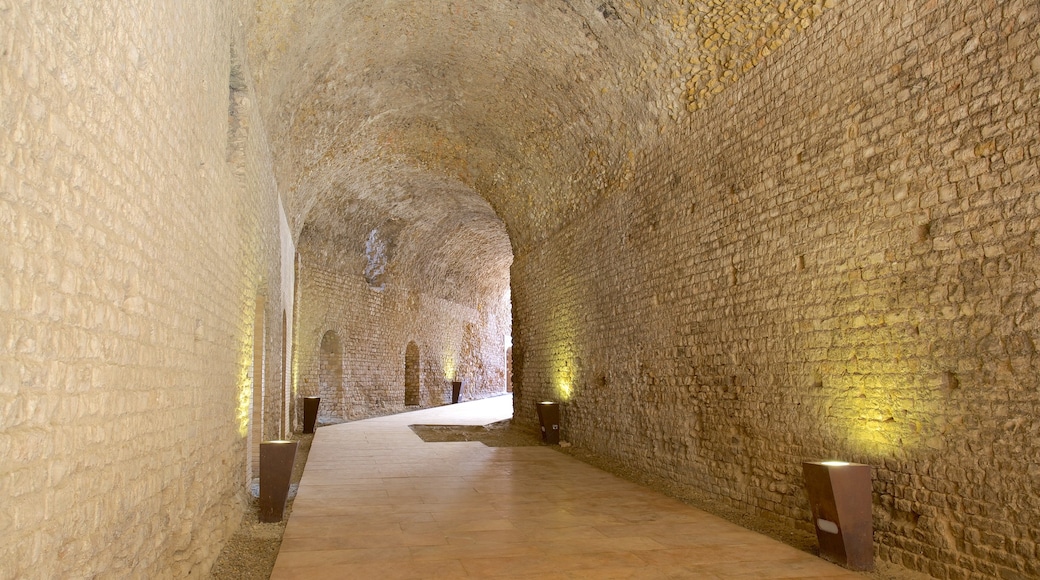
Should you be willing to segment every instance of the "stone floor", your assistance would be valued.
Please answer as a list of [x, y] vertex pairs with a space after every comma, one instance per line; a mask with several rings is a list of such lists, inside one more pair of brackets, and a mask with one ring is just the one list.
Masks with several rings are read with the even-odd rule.
[[407, 427], [411, 424], [485, 425], [511, 416], [511, 396], [501, 397], [326, 427], [318, 428], [272, 576], [276, 580], [298, 578], [579, 578], [816, 579], [863, 578], [810, 555], [592, 467], [546, 447], [490, 448], [478, 442], [425, 443]]

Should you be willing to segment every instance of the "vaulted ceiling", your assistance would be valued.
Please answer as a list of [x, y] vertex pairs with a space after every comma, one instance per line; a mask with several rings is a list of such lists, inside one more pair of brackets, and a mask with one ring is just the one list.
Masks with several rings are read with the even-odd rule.
[[286, 196], [290, 220], [298, 236], [348, 252], [360, 251], [374, 228], [396, 236], [396, 260], [426, 277], [451, 268], [429, 258], [452, 235], [461, 245], [436, 254], [446, 259], [480, 263], [483, 273], [507, 273], [513, 250], [524, 252], [634, 176], [636, 154], [662, 132], [681, 122], [821, 12], [825, 1], [762, 2], [713, 0], [642, 2], [615, 0], [256, 0], [255, 19], [247, 23], [250, 70], [270, 140], [279, 184]]

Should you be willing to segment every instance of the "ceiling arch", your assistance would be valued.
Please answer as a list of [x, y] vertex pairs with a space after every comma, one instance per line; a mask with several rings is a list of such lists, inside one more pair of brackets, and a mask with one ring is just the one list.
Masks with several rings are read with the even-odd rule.
[[289, 218], [296, 234], [357, 249], [378, 224], [400, 223], [400, 234], [428, 252], [433, 233], [465, 223], [470, 244], [524, 252], [634, 176], [637, 153], [667, 128], [680, 123], [820, 13], [830, 0], [772, 2], [706, 0], [646, 2], [611, 0], [382, 0], [255, 0], [255, 17], [247, 26], [249, 61], [261, 112], [272, 147], [276, 175], [287, 201]]

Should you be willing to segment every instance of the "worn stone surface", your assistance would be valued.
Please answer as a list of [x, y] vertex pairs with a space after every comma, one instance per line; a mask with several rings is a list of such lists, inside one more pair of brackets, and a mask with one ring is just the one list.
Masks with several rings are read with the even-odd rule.
[[1034, 458], [1040, 457], [1040, 356], [1040, 278], [1039, 77], [1033, 67], [1040, 52], [1040, 19], [1032, 2], [843, 2], [717, 97], [709, 107], [638, 155], [633, 185], [558, 232], [536, 251], [519, 253], [513, 271], [517, 421], [535, 423], [534, 402], [546, 397], [564, 399], [564, 438], [624, 464], [706, 492], [716, 501], [808, 530], [809, 518], [800, 473], [801, 461], [837, 457], [873, 465], [877, 556], [941, 578], [1040, 576], [1040, 490]]
[[[0, 439], [0, 578], [204, 576], [242, 513], [246, 476], [254, 296], [279, 294], [278, 197], [257, 111], [248, 107], [252, 92], [240, 92], [238, 108], [229, 108], [230, 45], [245, 42], [233, 34], [231, 7], [223, 3], [96, 2], [80, 4], [0, 2]], [[280, 332], [267, 335], [267, 361], [279, 360]], [[277, 329], [278, 300], [263, 315]], [[267, 375], [273, 382], [278, 364], [268, 364]], [[228, 123], [230, 109], [241, 123]]]
[[373, 219], [355, 209], [357, 201], [383, 203], [381, 214], [405, 212], [394, 196], [383, 196], [388, 183], [423, 198], [422, 212], [441, 214], [436, 197], [424, 193], [447, 177], [455, 189], [485, 197], [506, 226], [514, 248], [529, 249], [586, 208], [627, 187], [635, 174], [635, 153], [701, 106], [825, 10], [824, 0], [778, 2], [709, 0], [650, 2], [575, 0], [564, 2], [324, 2], [313, 0], [266, 0], [258, 2], [255, 18], [248, 20], [251, 63], [263, 101], [261, 105], [276, 155], [275, 164], [281, 185], [291, 192], [290, 212], [298, 230], [308, 225], [335, 230], [345, 221]]
[[[1038, 279], [1040, 28], [1035, 2], [895, 0], [461, 2], [274, 0], [185, 3], [0, 1], [0, 458], [0, 570], [0, 577], [138, 576], [179, 577], [205, 574], [240, 516], [257, 444], [293, 428], [297, 395], [328, 393], [328, 421], [385, 412], [405, 404], [405, 352], [417, 352], [420, 403], [444, 403], [450, 378], [461, 377], [473, 396], [502, 391], [511, 332], [518, 426], [532, 428], [536, 399], [563, 397], [565, 436], [588, 451], [784, 525], [808, 527], [798, 462], [835, 455], [874, 464], [878, 557], [944, 578], [1038, 576]], [[335, 353], [322, 365], [322, 344], [331, 330]]]

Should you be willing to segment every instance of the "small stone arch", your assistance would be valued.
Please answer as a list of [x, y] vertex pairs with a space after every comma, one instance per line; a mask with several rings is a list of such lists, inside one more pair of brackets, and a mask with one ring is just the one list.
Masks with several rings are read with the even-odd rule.
[[405, 379], [404, 402], [405, 406], [416, 406], [421, 404], [420, 381], [420, 354], [418, 346], [413, 341], [408, 343], [405, 354]]
[[323, 335], [320, 346], [319, 367], [319, 395], [323, 402], [321, 406], [326, 412], [330, 409], [338, 408], [342, 404], [344, 395], [343, 382], [342, 345], [340, 338], [335, 331], [329, 330]]

